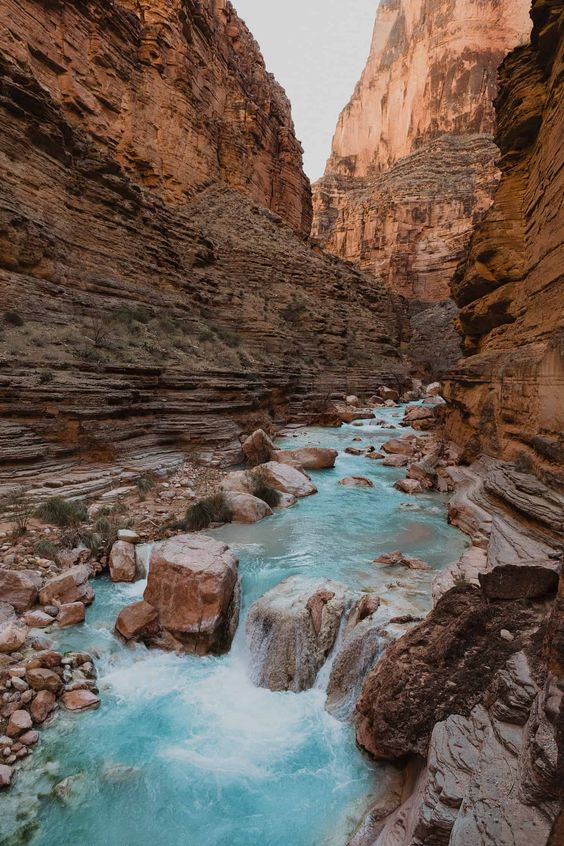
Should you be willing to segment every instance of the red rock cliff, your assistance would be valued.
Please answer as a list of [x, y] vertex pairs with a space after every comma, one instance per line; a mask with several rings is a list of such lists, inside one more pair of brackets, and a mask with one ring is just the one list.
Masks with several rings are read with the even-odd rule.
[[[372, 392], [384, 381], [401, 383], [404, 371], [398, 350], [402, 329], [401, 307], [387, 290], [309, 242], [310, 195], [285, 95], [264, 67], [258, 48], [228, 2], [165, 0], [151, 2], [8, 0], [0, 5], [0, 369], [0, 487], [19, 481], [40, 486], [76, 473], [81, 458], [110, 469], [118, 463], [124, 471], [178, 460], [186, 446], [207, 460], [228, 461], [241, 457], [239, 437], [247, 427], [272, 419], [307, 419], [310, 410], [333, 391]], [[78, 494], [89, 490], [85, 475], [79, 476]]]
[[450, 280], [467, 244], [472, 229], [488, 207], [496, 185], [495, 148], [491, 140], [494, 118], [492, 102], [496, 92], [496, 69], [508, 51], [527, 38], [530, 28], [528, 0], [383, 0], [379, 5], [369, 60], [351, 100], [340, 116], [325, 175], [314, 187], [314, 236], [335, 254], [348, 259], [413, 300], [430, 302], [448, 299]]
[[531, 46], [522, 46], [509, 55], [500, 70], [500, 93], [497, 100], [498, 126], [495, 139], [501, 150], [502, 178], [492, 207], [474, 235], [468, 257], [453, 283], [453, 293], [461, 309], [459, 320], [467, 355], [447, 378], [446, 393], [451, 405], [448, 422], [450, 436], [465, 446], [468, 459], [483, 452], [544, 471], [549, 479], [562, 479], [564, 412], [564, 248], [563, 179], [564, 149], [563, 46], [564, 16], [562, 0], [535, 0], [532, 12], [534, 27]]
[[86, 125], [102, 148], [116, 160], [133, 179], [172, 202], [179, 201], [213, 181], [222, 181], [276, 212], [297, 229], [309, 232], [311, 213], [309, 183], [302, 170], [301, 147], [294, 134], [289, 102], [281, 88], [267, 71], [258, 46], [228, 0], [109, 0], [105, 2], [61, 2], [57, 0], [4, 0], [1, 12], [0, 48], [31, 72], [40, 84], [44, 85], [73, 127]]

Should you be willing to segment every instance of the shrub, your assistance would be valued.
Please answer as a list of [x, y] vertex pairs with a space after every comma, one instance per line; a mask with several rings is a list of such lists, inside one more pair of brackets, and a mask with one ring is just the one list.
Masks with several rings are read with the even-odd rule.
[[297, 301], [293, 301], [286, 306], [281, 312], [281, 315], [286, 322], [293, 323], [299, 322], [300, 318], [306, 310], [306, 306], [302, 303]]
[[279, 505], [281, 498], [281, 493], [275, 488], [270, 485], [263, 473], [259, 470], [255, 470], [249, 474], [251, 485], [251, 493], [271, 507], [275, 507]]
[[229, 523], [232, 519], [232, 512], [223, 493], [216, 493], [195, 503], [187, 509], [184, 519], [175, 525], [175, 528], [179, 528], [187, 531], [198, 531], [209, 527], [211, 523]]
[[87, 519], [87, 511], [83, 502], [77, 501], [68, 501], [61, 497], [52, 497], [37, 508], [36, 512], [36, 516], [45, 522], [53, 524], [62, 528], [75, 527]]
[[4, 322], [8, 325], [14, 327], [19, 327], [23, 326], [25, 322], [23, 317], [16, 311], [5, 311], [4, 314]]
[[33, 513], [34, 509], [32, 504], [25, 495], [25, 491], [21, 488], [14, 491], [3, 499], [1, 505], [1, 511], [10, 519], [14, 521], [15, 525], [13, 533], [16, 538], [26, 534], [29, 520]]
[[47, 539], [42, 539], [36, 544], [34, 549], [35, 553], [43, 558], [48, 559], [57, 563], [59, 550], [58, 546], [53, 542]]
[[53, 381], [54, 377], [52, 371], [48, 370], [42, 370], [39, 377], [39, 384], [47, 384]]
[[148, 324], [152, 318], [152, 314], [146, 309], [140, 306], [135, 307], [122, 307], [116, 310], [113, 314], [115, 320], [126, 325], [131, 326], [135, 323]]
[[114, 516], [108, 517], [99, 517], [94, 524], [94, 531], [90, 533], [81, 534], [80, 540], [85, 547], [90, 550], [94, 557], [98, 558], [109, 555], [111, 548], [118, 538], [118, 529], [123, 527], [123, 521], [118, 521]]
[[134, 483], [141, 495], [145, 495], [155, 487], [155, 480], [150, 474], [146, 474], [137, 478]]

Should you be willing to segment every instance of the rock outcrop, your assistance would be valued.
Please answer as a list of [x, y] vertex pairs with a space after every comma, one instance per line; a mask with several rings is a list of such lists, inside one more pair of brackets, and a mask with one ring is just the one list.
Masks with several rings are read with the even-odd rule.
[[456, 846], [502, 843], [547, 845], [559, 808], [561, 777], [558, 763], [564, 678], [551, 669], [551, 656], [561, 655], [561, 610], [555, 604], [547, 625], [546, 608], [542, 603], [487, 601], [476, 587], [459, 587], [446, 594], [428, 618], [399, 641], [390, 646], [368, 678], [358, 705], [357, 738], [374, 756], [401, 762], [414, 755], [403, 789], [403, 801], [396, 795], [394, 808], [370, 813], [349, 846], [390, 846], [396, 844], [446, 843]]
[[563, 3], [541, 0], [533, 3], [534, 30], [530, 46], [522, 46], [509, 55], [500, 70], [500, 93], [496, 103], [498, 115], [496, 142], [502, 151], [502, 178], [492, 208], [474, 234], [468, 257], [452, 285], [455, 298], [461, 309], [459, 319], [466, 355], [446, 378], [445, 397], [449, 400], [448, 435], [463, 447], [467, 462], [482, 452], [518, 463], [523, 471], [534, 471], [548, 482], [562, 482], [564, 407], [562, 387], [564, 380], [564, 342], [562, 333], [564, 245], [562, 130], [564, 119], [563, 74]]
[[[314, 234], [330, 251], [378, 277], [412, 301], [413, 356], [433, 372], [439, 372], [458, 357], [457, 337], [450, 327], [454, 309], [445, 302], [450, 296], [449, 283], [465, 251], [473, 228], [489, 206], [497, 184], [496, 149], [492, 141], [497, 67], [510, 49], [529, 36], [529, 0], [429, 0], [384, 0], [379, 4], [369, 60], [352, 98], [340, 116], [324, 178], [314, 186]], [[436, 329], [445, 339], [440, 360], [436, 354]]]
[[56, 472], [69, 494], [97, 493], [120, 478], [108, 479], [108, 467], [118, 465], [124, 474], [179, 464], [186, 449], [205, 461], [227, 464], [242, 460], [240, 437], [273, 419], [305, 421], [322, 413], [333, 392], [369, 394], [380, 384], [402, 387], [405, 369], [398, 352], [404, 318], [402, 304], [380, 285], [320, 250], [307, 236], [310, 217], [309, 193], [285, 95], [265, 68], [257, 46], [229, 3], [222, 0], [156, 0], [73, 3], [10, 0], [2, 5], [0, 35], [1, 176], [0, 181], [0, 369], [1, 373], [0, 488], [22, 483], [45, 497], [44, 483]]
[[240, 582], [238, 572], [238, 560], [226, 544], [204, 535], [194, 534], [177, 536], [157, 544], [152, 551], [147, 585], [143, 600], [123, 609], [116, 622], [116, 631], [127, 640], [140, 639], [150, 646], [199, 654], [220, 654], [228, 651], [238, 625], [240, 601]]
[[253, 680], [258, 686], [277, 691], [289, 690], [299, 692], [312, 687], [336, 640], [345, 608], [345, 586], [330, 580], [313, 581], [297, 577], [290, 577], [278, 585], [254, 603], [249, 612], [246, 627], [250, 653], [251, 673]]

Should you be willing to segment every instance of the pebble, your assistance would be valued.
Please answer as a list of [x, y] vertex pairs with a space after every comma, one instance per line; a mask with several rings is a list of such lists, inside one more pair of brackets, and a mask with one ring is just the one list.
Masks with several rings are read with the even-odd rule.
[[500, 637], [504, 640], [508, 642], [514, 641], [514, 637], [512, 633], [506, 629], [502, 629], [500, 632]]

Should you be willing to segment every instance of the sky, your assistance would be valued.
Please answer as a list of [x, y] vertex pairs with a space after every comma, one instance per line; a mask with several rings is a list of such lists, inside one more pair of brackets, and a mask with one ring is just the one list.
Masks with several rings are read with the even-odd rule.
[[340, 112], [350, 99], [368, 56], [378, 0], [232, 0], [234, 6], [260, 45], [268, 69], [285, 89], [291, 103], [296, 132], [304, 148], [304, 168], [313, 182], [322, 175], [331, 149], [331, 141]]

